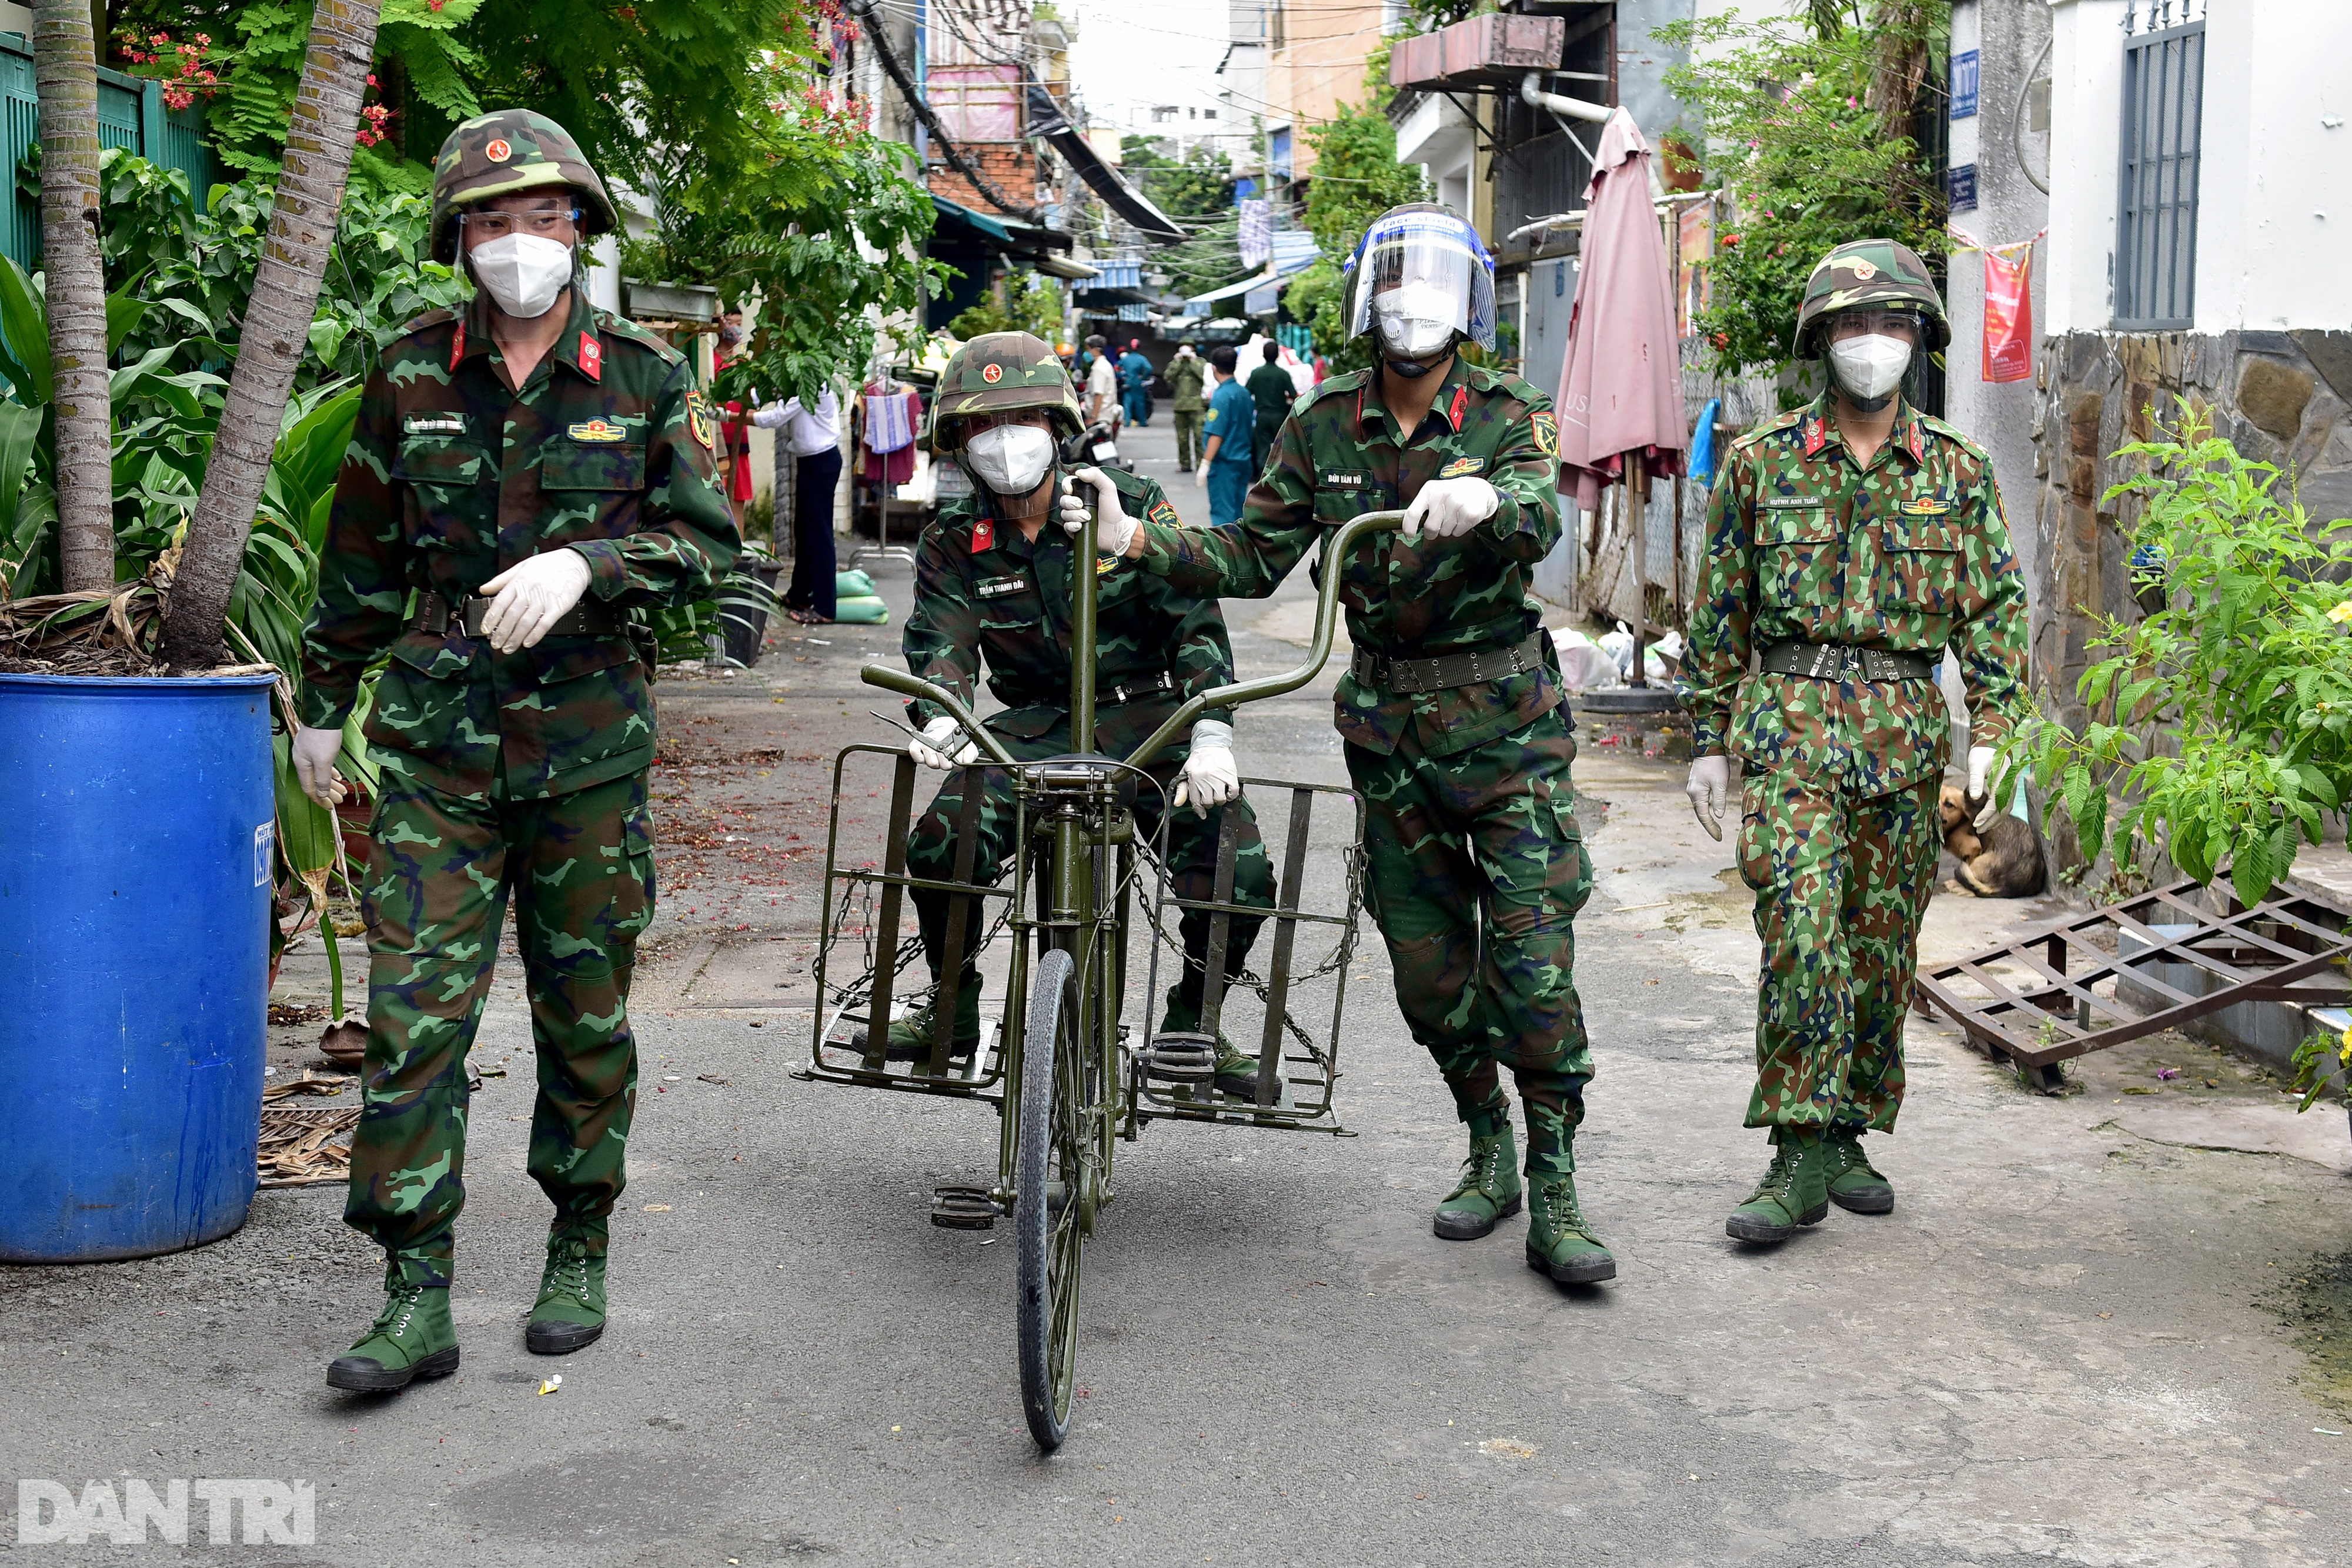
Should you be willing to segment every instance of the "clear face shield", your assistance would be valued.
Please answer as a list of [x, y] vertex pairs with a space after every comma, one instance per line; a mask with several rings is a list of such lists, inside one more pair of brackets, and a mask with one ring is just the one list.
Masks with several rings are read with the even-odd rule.
[[1373, 332], [1386, 358], [1418, 361], [1444, 354], [1460, 336], [1493, 348], [1495, 308], [1491, 268], [1474, 231], [1448, 213], [1408, 212], [1388, 214], [1374, 225], [1354, 261], [1355, 276], [1349, 330], [1351, 338]]

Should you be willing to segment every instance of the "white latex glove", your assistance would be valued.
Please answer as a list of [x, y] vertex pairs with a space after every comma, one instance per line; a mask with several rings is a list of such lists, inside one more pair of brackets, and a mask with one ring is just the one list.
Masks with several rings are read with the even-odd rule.
[[1117, 488], [1098, 466], [1075, 469], [1071, 476], [1065, 476], [1059, 507], [1064, 531], [1075, 538], [1087, 527], [1088, 501], [1076, 492], [1075, 480], [1085, 479], [1096, 491], [1095, 544], [1098, 555], [1115, 558], [1125, 556], [1140, 524], [1125, 514]]
[[1196, 486], [1205, 487], [1211, 460], [1203, 457], [1195, 468], [1194, 476]]
[[483, 634], [501, 654], [534, 645], [545, 636], [550, 626], [576, 605], [591, 583], [592, 571], [586, 558], [574, 549], [560, 548], [533, 556], [483, 583], [482, 593], [494, 601], [483, 622]]
[[1433, 479], [1423, 486], [1407, 509], [1400, 530], [1409, 538], [1426, 531], [1433, 539], [1463, 536], [1494, 515], [1499, 507], [1499, 496], [1489, 481], [1473, 475], [1449, 479]]
[[908, 750], [910, 756], [924, 767], [942, 771], [969, 763], [977, 758], [977, 745], [967, 737], [960, 750], [950, 756], [948, 747], [956, 737], [964, 734], [962, 727], [954, 718], [943, 716], [929, 722], [923, 729], [921, 737], [910, 740]]
[[1727, 800], [1729, 779], [1728, 757], [1719, 754], [1696, 758], [1690, 768], [1686, 784], [1686, 792], [1699, 824], [1718, 842], [1724, 836], [1720, 820]]
[[342, 732], [297, 726], [291, 738], [291, 758], [302, 791], [320, 805], [331, 809], [341, 803], [348, 794], [348, 788], [334, 767], [341, 748]]
[[1190, 802], [1197, 817], [1204, 819], [1210, 810], [1232, 802], [1240, 793], [1239, 773], [1232, 747], [1233, 732], [1230, 724], [1203, 718], [1195, 724], [1187, 758], [1173, 802], [1178, 809]]
[[1996, 755], [1994, 747], [1972, 746], [1968, 752], [1965, 799], [1985, 798], [1985, 803], [1973, 819], [1972, 826], [1979, 831], [1985, 829], [2000, 811], [2000, 802], [1991, 799], [1988, 791], [1990, 770]]

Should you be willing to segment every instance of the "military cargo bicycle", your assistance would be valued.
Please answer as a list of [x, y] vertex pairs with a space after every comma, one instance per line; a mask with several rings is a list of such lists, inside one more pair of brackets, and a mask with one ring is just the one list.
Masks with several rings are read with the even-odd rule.
[[[1339, 1022], [1360, 908], [1363, 803], [1350, 788], [1244, 778], [1244, 787], [1290, 800], [1273, 910], [1234, 903], [1235, 818], [1226, 815], [1207, 901], [1171, 894], [1163, 851], [1170, 801], [1156, 835], [1139, 835], [1134, 807], [1142, 791], [1163, 789], [1146, 768], [1204, 712], [1281, 696], [1311, 682], [1327, 664], [1338, 612], [1336, 563], [1370, 535], [1399, 526], [1402, 511], [1363, 515], [1332, 530], [1307, 660], [1288, 673], [1195, 694], [1124, 759], [1095, 753], [1097, 572], [1073, 571], [1071, 753], [1019, 759], [950, 691], [903, 671], [866, 665], [866, 684], [936, 705], [958, 722], [984, 758], [964, 767], [951, 880], [910, 876], [906, 859], [918, 765], [902, 748], [854, 744], [836, 757], [826, 851], [824, 924], [815, 967], [820, 1005], [805, 1080], [982, 1101], [999, 1111], [1000, 1133], [995, 1182], [938, 1187], [930, 1218], [941, 1227], [985, 1228], [1008, 1219], [1015, 1239], [1015, 1322], [1024, 1415], [1034, 1441], [1048, 1452], [1065, 1441], [1075, 1378], [1082, 1249], [1111, 1201], [1114, 1145], [1157, 1120], [1345, 1133], [1335, 1113]], [[929, 1055], [894, 1066], [885, 1041], [919, 938], [900, 936], [904, 902], [917, 889], [950, 894], [942, 977], [1006, 936], [1003, 1016], [965, 1057], [954, 1054], [952, 1007], [934, 1007]], [[1198, 1030], [1150, 1035], [1123, 1019], [1138, 902], [1149, 905], [1146, 998], [1157, 995], [1161, 954], [1178, 946], [1165, 922], [1195, 912], [1210, 919]], [[1261, 1009], [1255, 1099], [1227, 1096], [1212, 1083], [1218, 1031], [1232, 1017], [1225, 946], [1234, 919], [1264, 919], [1274, 927], [1265, 975], [1236, 977]], [[880, 862], [845, 863], [844, 798], [857, 799], [851, 769], [887, 763], [891, 772]], [[1007, 776], [1016, 813], [1011, 887], [974, 875], [983, 773]], [[1339, 908], [1317, 912], [1304, 900], [1318, 810], [1345, 821]], [[1321, 961], [1299, 968], [1301, 926], [1328, 936]], [[1311, 1030], [1297, 1016], [1328, 980], [1330, 1012]], [[1148, 897], [1137, 896], [1145, 871], [1158, 871]]]

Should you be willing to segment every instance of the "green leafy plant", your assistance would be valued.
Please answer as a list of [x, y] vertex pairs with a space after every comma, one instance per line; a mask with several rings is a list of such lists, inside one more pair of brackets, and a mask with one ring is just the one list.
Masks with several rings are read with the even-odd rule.
[[2291, 1059], [2294, 1072], [2291, 1086], [2301, 1092], [2297, 1112], [2306, 1111], [2333, 1085], [2341, 1087], [2347, 1075], [2352, 1075], [2352, 1028], [2339, 1035], [2324, 1030], [2313, 1030], [2297, 1047]]
[[990, 332], [1018, 331], [1030, 333], [1052, 344], [1058, 339], [1064, 317], [1063, 297], [1059, 287], [1047, 278], [1030, 274], [1006, 277], [1000, 288], [983, 296], [981, 302], [956, 316], [947, 326], [950, 335], [964, 340]]
[[2033, 715], [2003, 748], [2003, 767], [2029, 764], [2074, 828], [2086, 862], [2108, 850], [2119, 866], [2161, 852], [2196, 882], [2210, 882], [2226, 864], [2240, 901], [2252, 906], [2293, 867], [2302, 842], [2319, 843], [2352, 787], [2352, 519], [2315, 528], [2275, 466], [2250, 460], [2212, 431], [2209, 415], [2182, 401], [2174, 425], [2115, 455], [2143, 466], [2105, 497], [2138, 507], [2129, 559], [2142, 602], [2160, 605], [2135, 624], [2108, 617], [2093, 646], [2115, 651], [2084, 673], [2077, 689], [2089, 716], [2078, 733], [2043, 714]]
[[1867, 20], [1840, 26], [1842, 5], [1823, 5], [1806, 17], [1733, 12], [1660, 27], [1654, 36], [1688, 56], [1664, 78], [1669, 89], [1701, 115], [1707, 129], [1706, 170], [1730, 200], [1733, 215], [1719, 221], [1715, 253], [1706, 262], [1712, 302], [1696, 322], [1720, 371], [1776, 374], [1792, 366], [1791, 339], [1806, 280], [1820, 257], [1840, 244], [1868, 237], [1892, 237], [1932, 260], [1948, 253], [1945, 201], [1933, 170], [1903, 128], [1907, 120], [1922, 52], [1949, 20], [1943, 0], [1874, 5]]

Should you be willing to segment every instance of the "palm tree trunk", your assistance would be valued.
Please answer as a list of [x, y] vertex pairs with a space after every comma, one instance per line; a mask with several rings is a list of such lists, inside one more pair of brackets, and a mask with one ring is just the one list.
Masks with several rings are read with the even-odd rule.
[[56, 481], [63, 587], [69, 591], [110, 589], [115, 580], [115, 541], [112, 523], [110, 419], [104, 287], [99, 237], [97, 77], [91, 9], [87, 0], [39, 0], [33, 31], [42, 164], [42, 230], [54, 391]]
[[167, 605], [163, 653], [174, 672], [211, 667], [220, 663], [225, 622], [256, 509], [267, 478], [293, 378], [305, 350], [325, 267], [331, 256], [378, 24], [379, 0], [319, 0], [268, 231], [245, 319], [225, 407]]

